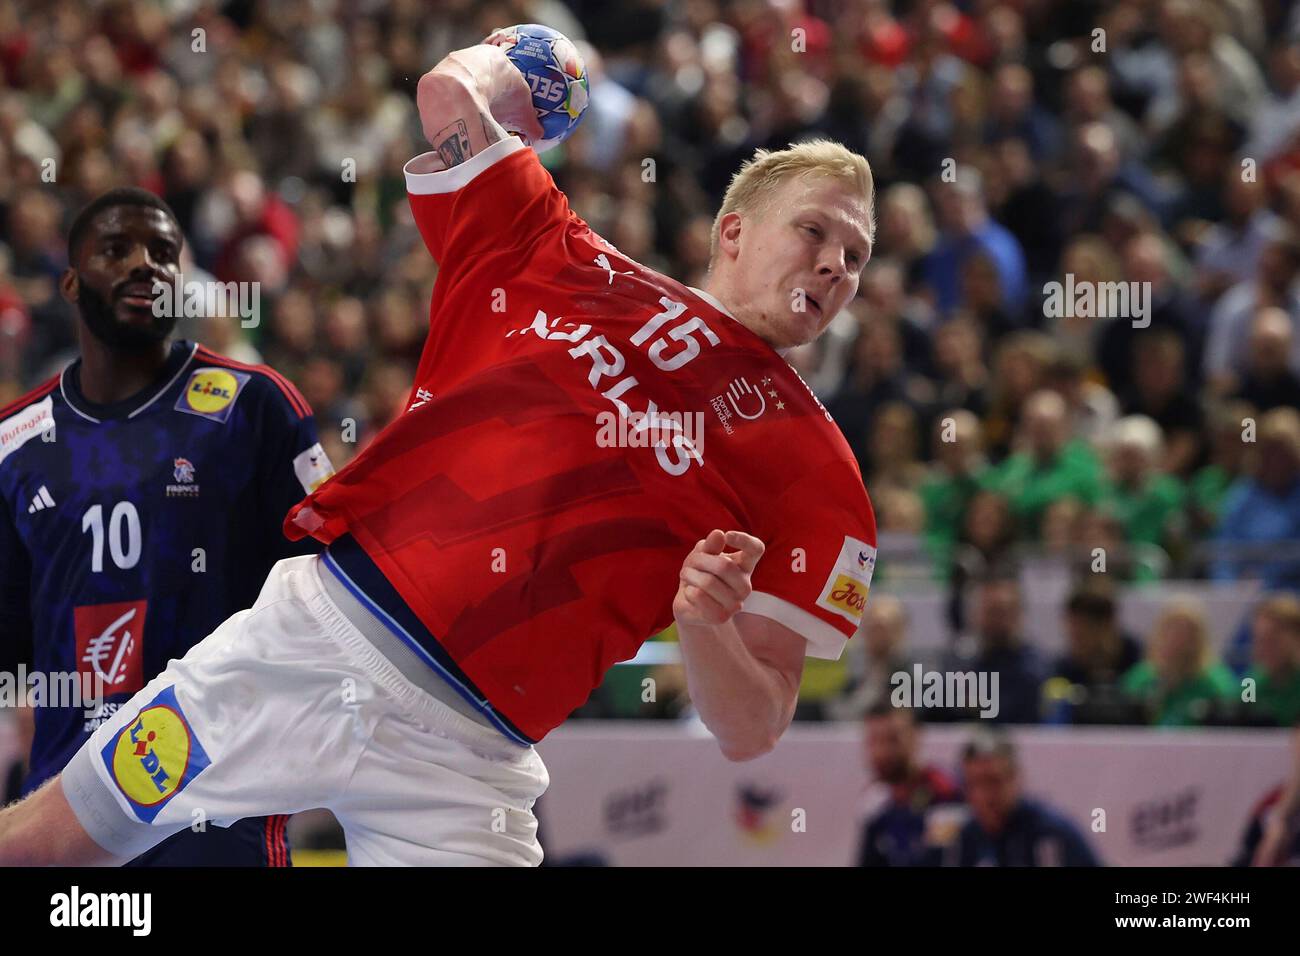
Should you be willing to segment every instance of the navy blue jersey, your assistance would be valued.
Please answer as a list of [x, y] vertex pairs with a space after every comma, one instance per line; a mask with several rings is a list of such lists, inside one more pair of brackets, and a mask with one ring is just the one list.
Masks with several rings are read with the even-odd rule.
[[1062, 815], [1044, 804], [1028, 799], [1022, 799], [1010, 814], [1002, 831], [995, 835], [987, 833], [974, 818], [967, 821], [959, 836], [959, 866], [1049, 867], [1054, 866], [1097, 866], [1101, 864], [1080, 830]]
[[291, 544], [280, 531], [285, 512], [333, 472], [318, 442], [310, 408], [294, 387], [270, 368], [237, 363], [189, 342], [177, 341], [157, 381], [131, 399], [108, 406], [89, 403], [79, 391], [79, 361], [0, 412], [0, 667], [52, 674], [74, 672], [103, 681], [104, 703], [95, 712], [76, 707], [38, 706], [26, 793], [61, 769], [92, 731], [174, 658], [179, 658], [232, 614], [253, 604], [274, 562], [312, 549], [311, 540]]

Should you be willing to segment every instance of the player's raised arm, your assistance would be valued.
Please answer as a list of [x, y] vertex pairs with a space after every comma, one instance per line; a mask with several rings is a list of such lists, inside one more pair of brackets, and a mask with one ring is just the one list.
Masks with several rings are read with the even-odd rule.
[[420, 158], [419, 165], [409, 167], [415, 173], [437, 172], [457, 166], [508, 135], [507, 129], [519, 131], [529, 143], [540, 141], [544, 133], [536, 115], [527, 81], [489, 37], [488, 43], [452, 52], [421, 78], [417, 91], [417, 105], [425, 134], [435, 151]]

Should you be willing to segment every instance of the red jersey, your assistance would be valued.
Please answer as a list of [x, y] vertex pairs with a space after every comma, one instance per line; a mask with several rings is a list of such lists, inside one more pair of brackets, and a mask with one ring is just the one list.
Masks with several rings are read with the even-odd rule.
[[540, 739], [586, 700], [612, 663], [633, 657], [644, 640], [670, 624], [681, 564], [697, 542], [713, 528], [747, 531], [766, 543], [743, 610], [777, 620], [807, 639], [811, 656], [837, 658], [860, 621], [875, 560], [875, 520], [856, 462], [829, 414], [781, 355], [724, 311], [717, 301], [622, 256], [572, 211], [533, 151], [511, 136], [449, 171], [406, 175], [414, 221], [440, 269], [431, 302], [431, 323], [408, 409], [350, 463], [290, 512], [284, 528], [292, 539], [309, 533], [328, 544], [347, 532], [488, 703], [532, 739]]

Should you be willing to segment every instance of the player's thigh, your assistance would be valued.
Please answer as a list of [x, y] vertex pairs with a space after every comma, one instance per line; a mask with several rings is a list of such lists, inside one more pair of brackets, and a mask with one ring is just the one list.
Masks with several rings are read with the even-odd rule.
[[348, 778], [368, 735], [367, 715], [354, 690], [359, 678], [355, 666], [315, 614], [299, 559], [278, 563], [254, 608], [235, 614], [179, 660], [175, 660], [97, 731], [69, 764], [70, 800], [80, 816], [87, 813], [104, 825], [138, 835], [140, 823], [158, 830], [158, 840], [182, 828], [228, 824], [243, 817], [287, 813], [328, 804]]
[[392, 714], [378, 724], [344, 797], [334, 809], [346, 833], [350, 865], [537, 866], [543, 861], [532, 807], [549, 785], [549, 774], [535, 748], [519, 748], [502, 738], [501, 747], [479, 748], [400, 715]]

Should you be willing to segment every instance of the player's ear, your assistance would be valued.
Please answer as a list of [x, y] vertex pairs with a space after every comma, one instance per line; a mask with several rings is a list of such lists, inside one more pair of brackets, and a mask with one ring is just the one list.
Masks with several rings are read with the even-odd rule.
[[63, 273], [59, 282], [59, 289], [64, 301], [75, 304], [79, 294], [79, 276], [75, 269], [69, 266]]
[[734, 258], [738, 256], [742, 224], [742, 217], [739, 212], [733, 211], [723, 216], [719, 224], [719, 250]]

